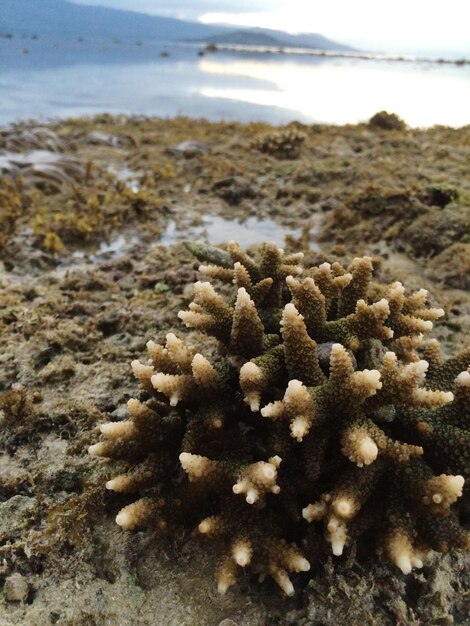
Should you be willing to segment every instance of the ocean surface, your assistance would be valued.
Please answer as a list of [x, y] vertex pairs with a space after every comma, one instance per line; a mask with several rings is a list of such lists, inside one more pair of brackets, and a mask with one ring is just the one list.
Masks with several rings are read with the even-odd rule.
[[89, 115], [103, 112], [170, 117], [185, 115], [215, 120], [264, 121], [275, 124], [297, 120], [309, 123], [355, 123], [369, 119], [376, 111], [385, 110], [396, 113], [412, 126], [426, 127], [438, 124], [458, 127], [470, 123], [470, 66], [414, 60], [313, 56], [309, 54], [269, 51], [227, 50], [201, 54], [199, 48], [191, 46], [169, 46], [137, 42], [89, 42], [85, 41], [59, 42], [28, 38], [2, 39], [0, 43], [0, 126], [26, 119], [42, 120]]

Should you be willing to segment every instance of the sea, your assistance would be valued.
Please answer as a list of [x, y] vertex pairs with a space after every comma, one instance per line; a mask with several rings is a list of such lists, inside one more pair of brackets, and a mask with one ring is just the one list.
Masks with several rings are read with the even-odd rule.
[[230, 121], [261, 121], [280, 125], [296, 120], [306, 123], [352, 124], [368, 120], [375, 113], [382, 110], [396, 113], [411, 127], [429, 127], [434, 125], [461, 126], [470, 124], [470, 64], [453, 60], [390, 56], [381, 54], [337, 54], [298, 49], [258, 48], [235, 46], [209, 51], [199, 44], [168, 44], [118, 40], [89, 42], [82, 38], [72, 41], [55, 41], [28, 36], [9, 39], [2, 36], [0, 40], [0, 125], [4, 126], [19, 121], [33, 119], [39, 122], [60, 118], [89, 116], [101, 113], [169, 117], [180, 115]]

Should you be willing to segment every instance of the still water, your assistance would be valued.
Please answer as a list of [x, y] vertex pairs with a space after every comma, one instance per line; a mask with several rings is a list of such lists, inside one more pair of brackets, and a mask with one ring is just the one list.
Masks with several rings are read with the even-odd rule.
[[267, 54], [227, 51], [198, 55], [195, 48], [168, 48], [162, 57], [162, 47], [148, 45], [137, 50], [106, 46], [91, 48], [65, 46], [50, 47], [27, 41], [27, 52], [13, 47], [16, 43], [1, 41], [0, 46], [0, 125], [27, 118], [42, 119], [88, 115], [103, 112], [164, 116], [188, 115], [216, 120], [264, 121], [275, 124], [294, 120], [340, 124], [364, 121], [380, 110], [395, 112], [411, 126], [430, 126], [436, 124], [459, 126], [470, 123], [470, 66], [441, 65], [435, 63], [368, 60], [348, 58], [330, 58], [274, 53]]

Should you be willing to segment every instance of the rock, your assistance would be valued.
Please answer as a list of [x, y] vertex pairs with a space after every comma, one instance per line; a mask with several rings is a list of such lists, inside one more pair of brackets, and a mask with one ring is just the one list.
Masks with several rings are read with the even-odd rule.
[[35, 516], [37, 512], [37, 498], [32, 497], [17, 495], [10, 498], [6, 501], [0, 504], [0, 541], [7, 539], [13, 539], [17, 537], [21, 531], [28, 527]]
[[187, 140], [175, 145], [167, 148], [166, 152], [175, 156], [187, 158], [191, 158], [199, 155], [206, 154], [210, 152], [210, 148], [208, 144], [199, 141], [193, 140]]
[[4, 585], [4, 591], [5, 597], [8, 602], [24, 602], [27, 598], [29, 591], [29, 586], [26, 580], [20, 573], [15, 573], [10, 576], [6, 578]]
[[373, 128], [377, 128], [387, 130], [404, 130], [406, 126], [405, 122], [394, 113], [390, 113], [386, 111], [380, 111], [375, 114], [370, 118], [369, 123], [369, 127]]
[[418, 194], [421, 201], [428, 206], [437, 206], [443, 208], [455, 200], [459, 199], [459, 190], [445, 183], [438, 183], [427, 187]]
[[453, 244], [463, 242], [464, 244], [470, 230], [470, 209], [459, 205], [449, 205], [444, 208], [433, 207], [416, 219], [403, 229], [402, 238], [411, 249], [415, 257], [432, 257], [448, 249]]
[[126, 420], [128, 416], [128, 412], [127, 405], [125, 404], [116, 408], [110, 415], [110, 416], [113, 420], [114, 421], [122, 421]]
[[135, 145], [135, 141], [131, 137], [127, 136], [119, 136], [104, 132], [100, 131], [91, 131], [87, 136], [88, 140], [93, 144], [98, 145], [109, 145], [115, 147], [119, 147]]
[[451, 287], [464, 290], [470, 289], [470, 243], [463, 242], [459, 242], [453, 244], [429, 261], [426, 271], [426, 275]]
[[216, 195], [224, 200], [229, 204], [233, 206], [240, 204], [243, 199], [255, 199], [258, 195], [249, 182], [242, 178], [238, 177], [229, 177], [218, 181], [213, 184], [212, 189]]

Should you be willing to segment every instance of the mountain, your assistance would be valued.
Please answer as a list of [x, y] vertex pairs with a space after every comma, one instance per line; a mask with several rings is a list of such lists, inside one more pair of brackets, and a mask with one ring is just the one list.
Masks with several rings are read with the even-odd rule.
[[74, 4], [66, 0], [0, 0], [0, 35], [10, 33], [15, 36], [36, 35], [41, 38], [70, 39], [83, 38], [88, 41], [95, 39], [147, 40], [160, 42], [187, 41], [226, 44], [239, 44], [282, 47], [303, 47], [336, 50], [352, 50], [347, 47], [316, 34], [290, 35], [281, 31], [257, 28], [236, 30], [226, 25], [210, 25], [110, 8]]
[[0, 0], [0, 34], [11, 33], [16, 36], [36, 34], [40, 37], [69, 38], [83, 37], [87, 40], [109, 38], [158, 40], [163, 41], [172, 41], [193, 38], [205, 38], [226, 30], [225, 28], [189, 22], [171, 18], [152, 16], [140, 13], [96, 6], [77, 5], [65, 0]]
[[235, 44], [302, 48], [309, 48], [322, 50], [351, 51], [356, 49], [330, 40], [319, 34], [305, 34], [291, 35], [286, 32], [268, 29], [255, 28], [226, 32], [221, 32], [211, 36], [208, 39], [208, 43], [219, 44]]
[[281, 44], [280, 40], [273, 36], [259, 32], [256, 32], [250, 29], [251, 30], [240, 30], [224, 33], [219, 33], [203, 39], [199, 39], [198, 41], [210, 44], [228, 45], [235, 44], [255, 46], [279, 47]]

